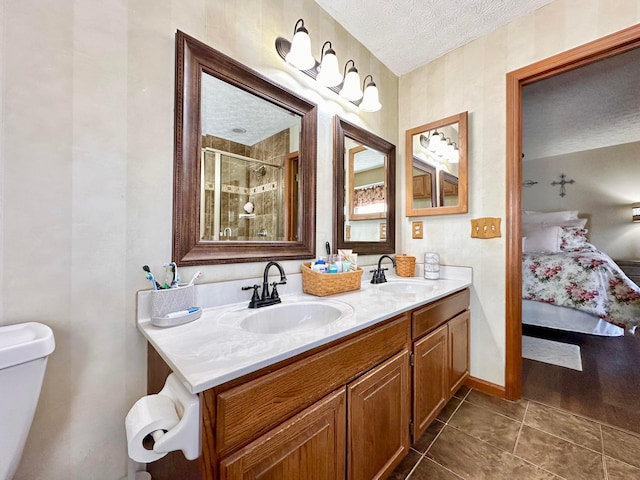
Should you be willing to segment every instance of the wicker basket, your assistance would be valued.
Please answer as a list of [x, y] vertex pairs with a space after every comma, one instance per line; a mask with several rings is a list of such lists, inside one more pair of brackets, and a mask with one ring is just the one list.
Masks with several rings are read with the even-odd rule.
[[413, 277], [415, 273], [415, 269], [416, 257], [412, 256], [408, 256], [404, 254], [400, 255], [396, 255], [395, 259], [396, 265], [396, 272], [398, 276], [407, 277]]
[[361, 288], [361, 278], [364, 271], [360, 267], [355, 271], [331, 274], [314, 272], [310, 267], [310, 263], [304, 263], [301, 265], [302, 279], [302, 287], [304, 293], [320, 296], [324, 296], [351, 291], [358, 290]]

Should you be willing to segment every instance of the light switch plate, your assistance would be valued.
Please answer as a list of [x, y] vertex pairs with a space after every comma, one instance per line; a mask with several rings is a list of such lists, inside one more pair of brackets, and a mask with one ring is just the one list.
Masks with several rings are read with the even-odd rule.
[[484, 239], [501, 237], [500, 225], [501, 221], [501, 218], [485, 217], [484, 218], [472, 219], [471, 222], [471, 238], [477, 238]]
[[421, 221], [416, 221], [412, 222], [412, 238], [415, 239], [422, 239], [423, 237], [423, 222]]

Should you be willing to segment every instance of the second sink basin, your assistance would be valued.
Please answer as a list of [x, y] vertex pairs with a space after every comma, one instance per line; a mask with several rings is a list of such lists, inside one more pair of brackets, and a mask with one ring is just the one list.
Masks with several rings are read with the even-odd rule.
[[425, 282], [413, 281], [394, 281], [378, 285], [378, 289], [384, 292], [395, 293], [399, 294], [406, 293], [427, 293], [435, 289], [435, 285], [431, 285]]
[[287, 332], [309, 330], [327, 325], [353, 313], [353, 308], [347, 304], [336, 302], [321, 302], [304, 301], [289, 304], [285, 303], [261, 308], [246, 314], [240, 325], [242, 329], [255, 333], [273, 334]]

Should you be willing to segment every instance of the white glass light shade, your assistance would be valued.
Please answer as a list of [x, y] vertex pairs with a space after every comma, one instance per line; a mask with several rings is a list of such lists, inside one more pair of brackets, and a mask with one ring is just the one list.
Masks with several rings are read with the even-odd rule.
[[430, 152], [435, 153], [438, 149], [440, 142], [440, 137], [439, 133], [436, 131], [430, 136], [429, 141], [429, 145], [428, 149]]
[[355, 67], [351, 67], [345, 77], [342, 89], [340, 90], [339, 95], [346, 99], [350, 101], [356, 101], [361, 99], [363, 95], [360, 85], [360, 78], [357, 70]]
[[379, 93], [375, 83], [371, 82], [366, 87], [364, 91], [363, 99], [359, 106], [363, 111], [369, 112], [373, 112], [377, 111], [381, 109], [381, 104], [379, 101]]
[[311, 51], [311, 42], [307, 30], [301, 25], [296, 31], [293, 37], [290, 50], [285, 59], [287, 63], [300, 70], [308, 70], [314, 67], [316, 62]]
[[339, 85], [342, 81], [342, 75], [340, 71], [337, 58], [333, 50], [327, 50], [322, 58], [322, 62], [319, 68], [319, 72], [316, 79], [321, 85], [328, 87], [333, 87]]
[[632, 205], [632, 221], [635, 222], [640, 222], [640, 203]]
[[449, 156], [449, 163], [459, 163], [459, 149], [454, 147], [453, 151]]

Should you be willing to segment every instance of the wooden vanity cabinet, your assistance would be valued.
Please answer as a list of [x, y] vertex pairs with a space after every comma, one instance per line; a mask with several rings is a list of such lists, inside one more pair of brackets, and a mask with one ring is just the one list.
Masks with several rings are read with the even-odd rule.
[[468, 289], [449, 296], [412, 312], [413, 366], [413, 441], [416, 442], [469, 375], [469, 332], [470, 314], [468, 309], [469, 303], [469, 291]]
[[[200, 393], [202, 424], [202, 453], [199, 459], [190, 462], [179, 452], [173, 452], [147, 466], [154, 480], [214, 480], [265, 479], [370, 480], [387, 478], [408, 452], [411, 440], [411, 426], [413, 422], [413, 441], [418, 438], [469, 374], [469, 311], [469, 291], [465, 290], [308, 352]], [[150, 345], [148, 367], [149, 394], [158, 392], [170, 370]]]
[[[187, 462], [179, 451], [147, 466], [154, 480], [195, 479], [217, 480], [262, 479], [383, 479], [398, 465], [409, 449], [410, 394], [409, 351], [411, 342], [409, 314], [404, 314], [345, 338], [247, 376], [200, 393], [202, 416], [202, 456], [195, 462]], [[197, 472], [193, 473], [193, 464], [197, 462]], [[174, 476], [183, 469], [185, 473]], [[174, 472], [172, 477], [164, 472]], [[150, 371], [154, 369], [150, 360]]]

